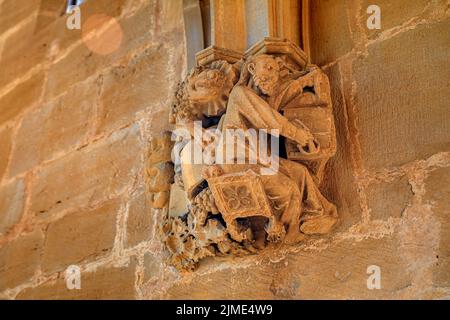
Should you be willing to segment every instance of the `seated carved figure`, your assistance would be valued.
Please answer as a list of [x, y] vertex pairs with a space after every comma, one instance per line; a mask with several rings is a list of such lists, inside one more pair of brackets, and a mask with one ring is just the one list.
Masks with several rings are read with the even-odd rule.
[[[313, 155], [319, 151], [320, 145], [308, 129], [299, 121], [291, 122], [280, 113], [284, 108], [302, 95], [305, 84], [303, 77], [293, 78], [289, 74], [283, 79], [280, 75], [284, 64], [282, 60], [273, 56], [263, 54], [251, 58], [244, 64], [240, 81], [231, 92], [223, 124], [222, 130], [235, 129], [246, 130], [252, 128], [269, 130], [277, 129], [280, 135], [295, 142], [302, 153], [306, 155]], [[287, 230], [284, 241], [290, 243], [296, 242], [302, 239], [304, 234], [320, 234], [327, 233], [337, 220], [336, 208], [320, 192], [311, 174], [305, 166], [297, 162], [279, 158], [280, 167], [278, 172], [272, 175], [261, 175], [266, 194], [273, 204], [273, 210], [277, 220], [282, 222]], [[234, 173], [239, 172], [240, 168], [234, 164], [226, 164], [222, 166], [224, 173]], [[270, 238], [271, 232], [269, 228], [268, 233]]]
[[[180, 85], [177, 91], [175, 104], [171, 113], [171, 122], [176, 125], [172, 136], [175, 142], [172, 152], [174, 175], [167, 215], [162, 230], [166, 244], [170, 251], [172, 264], [181, 269], [190, 269], [201, 259], [208, 256], [253, 253], [272, 242], [297, 243], [309, 236], [328, 233], [338, 220], [336, 208], [322, 194], [319, 187], [327, 160], [334, 154], [336, 146], [328, 79], [317, 66], [307, 65], [304, 53], [290, 42], [280, 39], [267, 38], [247, 51], [245, 56], [216, 48], [208, 49], [198, 55], [199, 64]], [[262, 136], [256, 135], [254, 140], [227, 140], [227, 132], [231, 130], [247, 131], [252, 130], [278, 134], [269, 137], [266, 142], [285, 141], [285, 149], [268, 148], [268, 156], [279, 165], [274, 168], [261, 153], [261, 149], [256, 150], [256, 159], [248, 158], [262, 142]], [[208, 161], [200, 163], [192, 161], [196, 151], [213, 150]], [[231, 162], [220, 159], [219, 154], [233, 150]], [[240, 146], [246, 151], [242, 154], [234, 153]], [[217, 134], [209, 134], [212, 128]], [[202, 138], [196, 136], [200, 131]]]

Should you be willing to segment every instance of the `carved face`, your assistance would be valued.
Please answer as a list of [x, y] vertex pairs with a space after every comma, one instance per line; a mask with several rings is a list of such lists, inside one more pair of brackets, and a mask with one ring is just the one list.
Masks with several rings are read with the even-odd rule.
[[222, 88], [224, 81], [224, 77], [222, 73], [218, 70], [206, 70], [199, 74], [194, 84], [194, 87], [197, 92], [205, 94], [210, 94], [216, 96], [219, 94], [219, 90]]
[[226, 104], [230, 92], [232, 88], [237, 81], [238, 77], [238, 72], [232, 65], [225, 61], [220, 60], [214, 62], [208, 66], [196, 68], [192, 74], [188, 76], [188, 82], [187, 91], [190, 103], [193, 108], [194, 114], [198, 113], [208, 116], [217, 116], [222, 114], [226, 109]]
[[278, 61], [274, 57], [267, 55], [262, 55], [257, 57], [248, 65], [248, 69], [250, 73], [253, 77], [254, 82], [264, 94], [269, 95], [273, 94], [276, 86], [279, 79], [280, 71], [280, 67]]
[[212, 70], [208, 69], [203, 71], [199, 74], [193, 79], [193, 85], [190, 91], [190, 99], [196, 102], [201, 101], [207, 101], [215, 98], [220, 94], [222, 87], [224, 83], [224, 75], [218, 70]]

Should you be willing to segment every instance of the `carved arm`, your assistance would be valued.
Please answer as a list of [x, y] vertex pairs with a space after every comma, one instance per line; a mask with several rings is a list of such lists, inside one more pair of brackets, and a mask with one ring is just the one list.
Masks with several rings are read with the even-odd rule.
[[272, 129], [278, 129], [281, 135], [296, 142], [304, 147], [314, 139], [311, 133], [308, 131], [295, 125], [277, 111], [270, 107], [269, 104], [250, 89], [243, 86], [236, 86], [233, 90], [230, 96], [230, 102], [237, 110], [245, 118], [256, 128], [269, 130]]

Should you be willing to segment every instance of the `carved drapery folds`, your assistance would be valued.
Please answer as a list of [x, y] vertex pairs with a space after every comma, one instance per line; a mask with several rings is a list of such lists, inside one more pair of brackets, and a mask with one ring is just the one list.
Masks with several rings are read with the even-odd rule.
[[[253, 253], [275, 243], [296, 244], [314, 235], [329, 233], [338, 220], [336, 209], [322, 194], [319, 188], [324, 177], [324, 167], [336, 150], [335, 132], [328, 78], [318, 67], [307, 63], [308, 59], [301, 49], [284, 39], [265, 38], [243, 54], [215, 47], [208, 48], [197, 54], [197, 65], [178, 86], [170, 115], [173, 130], [170, 143], [167, 135], [152, 142], [148, 173], [148, 183], [155, 208], [163, 208], [164, 223], [160, 231], [169, 252], [171, 264], [180, 269], [192, 270], [201, 259], [209, 256], [238, 255]], [[153, 155], [160, 145], [171, 148], [172, 154], [169, 162], [166, 149], [161, 156]], [[236, 140], [225, 138], [230, 130], [238, 132]], [[262, 151], [261, 145], [269, 146], [265, 155]], [[239, 155], [236, 151], [240, 146], [244, 152]]]

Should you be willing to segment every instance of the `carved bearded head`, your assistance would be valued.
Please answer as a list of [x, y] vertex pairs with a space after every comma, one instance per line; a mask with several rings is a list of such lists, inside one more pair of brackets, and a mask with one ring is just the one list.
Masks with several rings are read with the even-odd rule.
[[232, 65], [225, 61], [217, 61], [206, 67], [197, 67], [189, 76], [187, 90], [189, 99], [192, 106], [197, 112], [202, 113], [207, 116], [217, 116], [223, 114], [226, 109], [226, 105], [231, 89], [237, 81], [238, 76], [238, 72]]
[[265, 94], [269, 96], [273, 94], [276, 88], [278, 82], [280, 78], [280, 72], [282, 65], [282, 61], [275, 57], [268, 55], [263, 54], [255, 57], [247, 64], [248, 72], [252, 75], [253, 81], [258, 88]]

